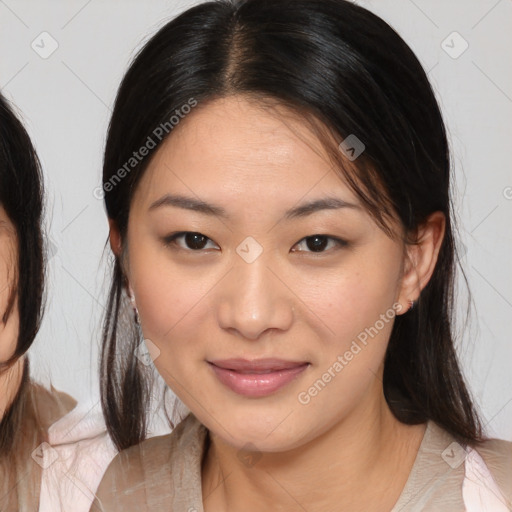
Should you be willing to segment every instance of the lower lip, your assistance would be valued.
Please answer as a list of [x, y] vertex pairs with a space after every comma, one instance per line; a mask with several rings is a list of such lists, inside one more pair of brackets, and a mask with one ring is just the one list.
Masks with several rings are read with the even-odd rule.
[[235, 371], [218, 367], [210, 363], [211, 367], [219, 380], [233, 391], [238, 394], [251, 397], [261, 397], [269, 395], [277, 391], [293, 380], [309, 366], [308, 362], [303, 365], [288, 369], [278, 370], [269, 373], [249, 374]]

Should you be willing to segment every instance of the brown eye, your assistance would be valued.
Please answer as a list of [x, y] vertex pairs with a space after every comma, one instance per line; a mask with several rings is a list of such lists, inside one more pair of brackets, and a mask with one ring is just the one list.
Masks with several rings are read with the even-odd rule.
[[308, 248], [308, 249], [314, 252], [320, 252], [324, 251], [328, 244], [328, 237], [324, 236], [315, 236], [311, 237], [306, 238], [306, 244]]
[[207, 243], [208, 238], [198, 233], [188, 233], [184, 235], [184, 240], [187, 247], [191, 249], [196, 250], [204, 249]]
[[292, 252], [305, 252], [322, 253], [327, 251], [333, 248], [337, 248], [344, 247], [348, 245], [345, 241], [337, 238], [326, 235], [311, 235], [313, 236], [306, 237], [296, 244], [296, 247], [303, 247], [299, 249], [292, 249]]
[[210, 239], [201, 233], [195, 232], [180, 232], [169, 236], [164, 239], [165, 246], [170, 246], [174, 245], [179, 247], [179, 248], [191, 251], [200, 251], [206, 248], [209, 243], [213, 244], [215, 249], [219, 247]]

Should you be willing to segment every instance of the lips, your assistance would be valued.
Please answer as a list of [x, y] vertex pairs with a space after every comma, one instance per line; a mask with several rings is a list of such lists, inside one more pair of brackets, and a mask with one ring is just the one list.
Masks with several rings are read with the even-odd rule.
[[227, 360], [216, 360], [208, 362], [214, 373], [220, 382], [238, 394], [251, 397], [261, 397], [269, 395], [277, 391], [293, 380], [305, 370], [309, 366], [308, 362], [289, 361], [277, 359], [262, 359], [249, 361], [244, 359], [229, 359]]
[[262, 359], [250, 361], [243, 359], [231, 359], [227, 360], [215, 360], [210, 363], [220, 368], [231, 370], [241, 373], [268, 373], [274, 371], [286, 370], [307, 364], [307, 362], [297, 362], [274, 359]]

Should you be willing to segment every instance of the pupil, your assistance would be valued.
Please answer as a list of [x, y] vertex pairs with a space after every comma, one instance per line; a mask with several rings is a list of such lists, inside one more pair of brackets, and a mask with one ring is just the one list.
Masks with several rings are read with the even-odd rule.
[[308, 238], [307, 243], [308, 249], [315, 252], [319, 252], [323, 250], [324, 250], [327, 245], [327, 238], [324, 236], [314, 236]]
[[192, 249], [203, 249], [206, 244], [206, 237], [202, 235], [195, 233], [190, 233], [186, 235], [185, 240], [188, 247]]

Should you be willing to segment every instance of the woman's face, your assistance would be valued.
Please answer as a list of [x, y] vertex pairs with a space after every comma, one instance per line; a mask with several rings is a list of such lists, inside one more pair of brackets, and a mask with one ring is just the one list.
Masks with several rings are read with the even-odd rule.
[[243, 99], [234, 97], [217, 101], [191, 113], [160, 148], [137, 188], [130, 210], [125, 263], [144, 332], [162, 377], [194, 414], [212, 432], [233, 446], [241, 447], [250, 442], [262, 451], [279, 451], [294, 448], [318, 436], [349, 416], [364, 418], [365, 411], [383, 399], [381, 381], [383, 361], [395, 313], [407, 309], [401, 286], [404, 246], [386, 236], [361, 206], [357, 197], [333, 170], [320, 144], [301, 122], [281, 110], [279, 116]]
[[5, 324], [3, 321], [4, 314], [8, 308], [12, 294], [15, 281], [16, 269], [16, 257], [17, 251], [16, 232], [13, 224], [5, 211], [4, 207], [0, 205], [0, 362], [4, 362], [11, 357], [15, 349], [18, 337], [19, 323], [19, 318], [17, 304], [16, 300]]

